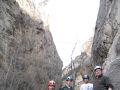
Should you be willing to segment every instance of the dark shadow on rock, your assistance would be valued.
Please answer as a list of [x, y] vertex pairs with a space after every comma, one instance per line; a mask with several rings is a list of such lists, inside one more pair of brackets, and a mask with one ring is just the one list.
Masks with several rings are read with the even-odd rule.
[[14, 0], [1, 0], [0, 3], [0, 90], [45, 90], [47, 83], [48, 79], [54, 79], [58, 85], [56, 86], [59, 87], [61, 79], [60, 80], [62, 68], [62, 62], [60, 59], [55, 47], [51, 34], [49, 30], [45, 30], [45, 27], [42, 25], [45, 24], [41, 21], [36, 21], [31, 18], [28, 14], [24, 13], [22, 9], [20, 8], [18, 3]]

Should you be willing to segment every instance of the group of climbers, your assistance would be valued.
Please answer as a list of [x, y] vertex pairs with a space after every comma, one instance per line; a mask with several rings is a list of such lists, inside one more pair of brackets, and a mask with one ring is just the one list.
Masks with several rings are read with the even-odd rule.
[[[103, 75], [102, 71], [102, 67], [100, 66], [96, 66], [94, 69], [95, 77], [95, 81], [92, 83], [88, 82], [90, 81], [90, 79], [89, 75], [85, 74], [84, 76], [83, 74], [83, 81], [84, 83], [80, 86], [80, 90], [113, 90], [113, 86], [110, 81], [109, 77]], [[65, 85], [58, 90], [74, 90], [74, 88], [72, 86], [73, 82], [73, 78], [70, 76], [68, 76], [65, 81]], [[48, 87], [47, 90], [55, 90], [55, 81], [54, 80], [50, 80], [48, 83]]]
[[92, 83], [89, 83], [89, 76], [88, 75], [84, 75], [83, 78], [84, 84], [81, 85], [80, 90], [113, 90], [113, 86], [110, 81], [110, 79], [106, 76], [103, 75], [102, 68], [101, 66], [95, 66], [94, 70], [95, 76], [95, 80], [92, 85]]

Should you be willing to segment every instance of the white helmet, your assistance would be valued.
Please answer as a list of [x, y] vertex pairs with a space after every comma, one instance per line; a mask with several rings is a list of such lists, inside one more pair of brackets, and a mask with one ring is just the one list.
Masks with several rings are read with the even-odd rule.
[[94, 71], [96, 71], [96, 69], [101, 69], [102, 71], [102, 67], [100, 66], [95, 66]]

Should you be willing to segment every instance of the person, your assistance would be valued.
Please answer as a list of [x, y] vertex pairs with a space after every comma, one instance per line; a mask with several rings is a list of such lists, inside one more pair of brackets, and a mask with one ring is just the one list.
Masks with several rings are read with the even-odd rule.
[[95, 74], [95, 80], [93, 84], [93, 90], [113, 90], [113, 86], [110, 81], [109, 77], [103, 75], [102, 71], [102, 67], [100, 66], [95, 66], [94, 70]]
[[55, 81], [53, 80], [52, 80], [48, 81], [48, 83], [47, 90], [55, 90]]
[[81, 85], [80, 90], [93, 90], [93, 84], [91, 83], [89, 83], [89, 76], [87, 75], [83, 75], [83, 78], [84, 84]]
[[59, 89], [60, 90], [74, 90], [72, 86], [73, 80], [74, 79], [70, 76], [67, 77], [65, 82], [66, 82], [65, 86]]

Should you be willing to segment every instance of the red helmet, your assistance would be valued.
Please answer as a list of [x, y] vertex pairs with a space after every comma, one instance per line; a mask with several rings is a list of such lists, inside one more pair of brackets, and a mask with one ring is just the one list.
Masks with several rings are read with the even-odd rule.
[[55, 81], [54, 80], [50, 80], [48, 83], [48, 86], [54, 86], [55, 88]]

